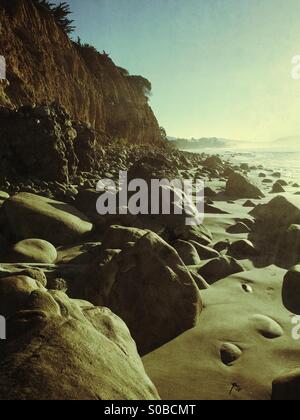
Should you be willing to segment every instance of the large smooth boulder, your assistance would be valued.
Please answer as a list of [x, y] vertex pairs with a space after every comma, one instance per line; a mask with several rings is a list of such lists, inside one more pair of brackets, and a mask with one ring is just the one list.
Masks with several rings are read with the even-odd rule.
[[271, 255], [275, 263], [281, 267], [288, 268], [300, 262], [300, 198], [295, 196], [286, 197], [278, 196], [267, 203], [256, 207], [250, 214], [255, 217], [255, 222], [250, 239], [258, 244], [261, 255]]
[[294, 369], [280, 375], [273, 381], [272, 390], [272, 401], [300, 401], [300, 369]]
[[255, 185], [248, 179], [244, 176], [238, 173], [234, 173], [230, 175], [226, 185], [226, 191], [225, 191], [227, 195], [233, 198], [240, 199], [258, 199], [264, 197], [264, 193]]
[[[90, 290], [85, 292], [84, 297], [96, 304], [100, 303], [108, 307], [125, 321], [131, 333], [137, 344], [140, 353], [145, 354], [159, 347], [195, 325], [199, 314], [202, 308], [200, 294], [196, 284], [176, 251], [156, 234], [149, 232], [129, 248], [125, 249], [111, 260], [109, 264], [103, 265], [97, 269], [92, 267], [89, 277], [91, 284]], [[82, 284], [82, 289], [86, 288], [86, 284]]]
[[0, 341], [1, 364], [0, 369], [0, 399], [5, 400], [152, 400], [159, 399], [158, 393], [146, 374], [134, 343], [126, 326], [123, 321], [106, 308], [97, 308], [87, 302], [71, 300], [64, 293], [55, 291], [49, 292], [39, 282], [29, 277], [17, 275], [0, 279], [0, 311], [7, 319], [7, 340]]
[[251, 241], [245, 239], [241, 240], [235, 241], [229, 245], [228, 254], [237, 259], [246, 259], [254, 257], [258, 255], [258, 253], [253, 244]]
[[135, 242], [147, 233], [147, 231], [135, 228], [121, 226], [117, 225], [113, 225], [108, 228], [105, 232], [102, 243], [102, 247], [104, 250], [109, 249], [123, 249], [129, 243]]
[[196, 265], [200, 263], [200, 259], [196, 248], [192, 243], [186, 241], [178, 240], [174, 243], [174, 247], [178, 253], [185, 265]]
[[16, 238], [21, 240], [24, 239], [37, 238], [45, 240], [56, 245], [62, 245], [67, 244], [81, 240], [86, 234], [90, 233], [93, 227], [87, 217], [70, 205], [33, 194], [27, 193], [19, 193], [6, 201], [2, 208], [4, 212], [8, 227], [9, 232]]
[[291, 312], [295, 314], [300, 315], [300, 265], [293, 267], [287, 272], [284, 278], [282, 293], [283, 303], [287, 309]]
[[57, 252], [55, 247], [50, 243], [46, 241], [38, 239], [26, 239], [15, 244], [12, 248], [10, 255], [10, 260], [13, 262], [36, 263], [40, 263], [51, 264], [55, 262], [57, 258]]

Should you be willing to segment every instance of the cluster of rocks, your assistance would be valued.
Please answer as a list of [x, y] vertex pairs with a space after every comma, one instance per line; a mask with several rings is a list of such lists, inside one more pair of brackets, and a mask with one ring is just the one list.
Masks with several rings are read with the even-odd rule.
[[[8, 320], [8, 340], [0, 343], [0, 352], [3, 362], [0, 368], [0, 398], [23, 399], [158, 399], [159, 395], [144, 371], [140, 357], [157, 349], [197, 325], [203, 307], [201, 292], [220, 280], [245, 270], [243, 260], [254, 260], [264, 251], [264, 245], [276, 239], [278, 254], [285, 259], [291, 240], [297, 250], [291, 262], [298, 262], [298, 236], [300, 221], [300, 206], [289, 202], [283, 197], [275, 197], [269, 204], [258, 206], [253, 202], [265, 195], [247, 176], [248, 167], [235, 167], [219, 158], [188, 154], [165, 148], [125, 147], [118, 144], [95, 148], [92, 132], [86, 127], [66, 122], [66, 114], [60, 109], [43, 107], [11, 111], [6, 115], [11, 128], [4, 131], [4, 147], [0, 154], [2, 161], [8, 165], [9, 158], [18, 156], [20, 167], [14, 166], [10, 179], [3, 179], [0, 195], [0, 311]], [[205, 180], [221, 179], [224, 187], [216, 191], [208, 186], [205, 191], [205, 209], [212, 213], [223, 213], [215, 204], [219, 194], [228, 201], [246, 199], [245, 207], [254, 208], [248, 218], [239, 220], [226, 231], [234, 240], [217, 241], [204, 225], [190, 226], [186, 224], [186, 215], [115, 215], [99, 216], [96, 212], [96, 201], [100, 193], [94, 189], [100, 178], [118, 179], [120, 169], [128, 171], [128, 179], [140, 178], [149, 182], [153, 179], [201, 178]], [[26, 142], [22, 143], [19, 136], [22, 124], [26, 124]], [[46, 153], [35, 147], [41, 138], [45, 141]], [[27, 174], [31, 176], [30, 182], [24, 181]], [[28, 141], [29, 151], [22, 150]], [[23, 380], [16, 384], [16, 375]], [[295, 305], [287, 293], [290, 305]], [[14, 136], [13, 125], [19, 134]], [[53, 160], [57, 167], [50, 167]], [[36, 163], [41, 156], [41, 165]]]

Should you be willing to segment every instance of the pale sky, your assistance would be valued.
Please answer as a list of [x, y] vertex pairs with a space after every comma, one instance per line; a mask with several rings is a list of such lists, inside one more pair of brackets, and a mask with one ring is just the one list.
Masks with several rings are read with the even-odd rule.
[[300, 54], [300, 0], [69, 0], [77, 27], [76, 36], [80, 35], [82, 41], [93, 44], [99, 51], [107, 50], [117, 65], [127, 68], [131, 74], [140, 74], [152, 81], [153, 89], [151, 105], [161, 125], [165, 127], [169, 135], [180, 137], [219, 137], [248, 140], [268, 140], [300, 134], [300, 82], [291, 78], [292, 56]]

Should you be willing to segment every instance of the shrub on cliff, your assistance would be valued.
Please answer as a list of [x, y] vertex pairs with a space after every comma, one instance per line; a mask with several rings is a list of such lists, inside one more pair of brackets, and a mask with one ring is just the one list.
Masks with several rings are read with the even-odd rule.
[[48, 0], [33, 0], [34, 3], [44, 8], [53, 15], [54, 18], [56, 22], [63, 30], [67, 35], [70, 35], [75, 29], [76, 28], [72, 25], [74, 21], [69, 19], [69, 15], [72, 13], [68, 4], [69, 3], [63, 2], [58, 5], [56, 5], [52, 3]]

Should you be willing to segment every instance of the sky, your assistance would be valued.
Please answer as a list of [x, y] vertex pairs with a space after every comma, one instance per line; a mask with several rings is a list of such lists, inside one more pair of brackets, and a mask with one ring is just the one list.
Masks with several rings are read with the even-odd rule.
[[291, 75], [293, 57], [300, 54], [300, 0], [73, 0], [69, 0], [77, 28], [74, 37], [80, 36], [82, 41], [92, 44], [100, 51], [107, 51], [116, 64], [129, 70], [130, 74], [140, 74], [149, 79], [154, 87], [150, 103], [160, 123], [167, 131], [168, 135], [178, 137], [217, 137], [246, 140], [269, 141], [281, 138], [300, 135], [300, 80], [294, 80]]

